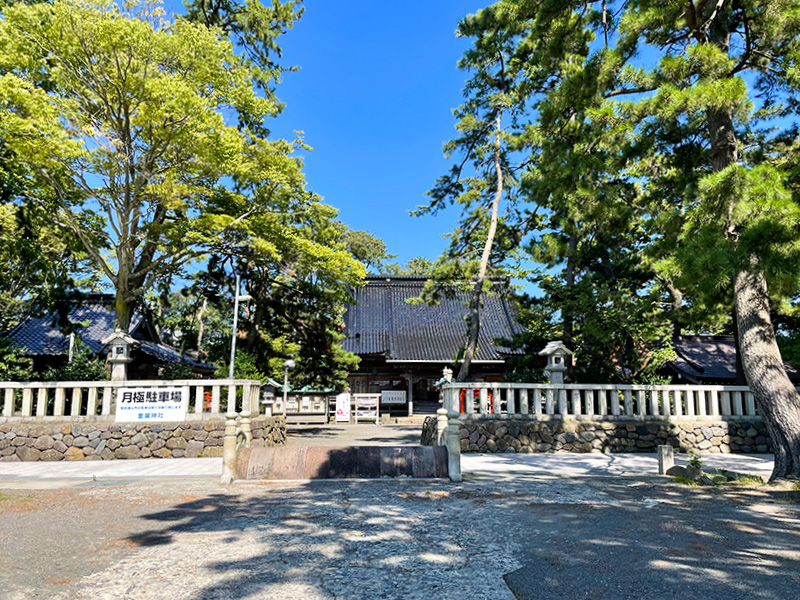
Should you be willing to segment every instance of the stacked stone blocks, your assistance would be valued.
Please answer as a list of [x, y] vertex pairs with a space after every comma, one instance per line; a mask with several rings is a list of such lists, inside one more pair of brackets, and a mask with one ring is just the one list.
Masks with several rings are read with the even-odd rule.
[[[769, 453], [772, 448], [764, 423], [759, 419], [737, 420], [637, 420], [625, 419], [596, 421], [592, 420], [532, 419], [471, 417], [459, 419], [459, 434], [462, 453], [610, 452], [655, 452], [658, 445], [670, 445], [679, 450], [715, 453]], [[422, 443], [431, 443], [431, 435], [423, 436]], [[431, 425], [425, 425], [422, 431], [430, 431]]]
[[[102, 422], [8, 423], [0, 423], [0, 461], [105, 460], [147, 458], [173, 458], [207, 456], [217, 457], [222, 456], [225, 421], [221, 419], [178, 423], [122, 424]], [[253, 447], [268, 447], [282, 445], [286, 437], [286, 426], [284, 417], [263, 417], [252, 419]]]

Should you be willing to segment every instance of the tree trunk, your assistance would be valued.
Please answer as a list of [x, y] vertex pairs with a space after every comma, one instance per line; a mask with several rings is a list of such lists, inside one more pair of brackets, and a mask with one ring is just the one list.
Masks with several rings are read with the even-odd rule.
[[[563, 330], [562, 340], [565, 345], [572, 350], [575, 350], [574, 339], [574, 326], [575, 316], [574, 305], [576, 274], [576, 257], [579, 240], [578, 234], [576, 232], [578, 224], [571, 220], [572, 230], [569, 240], [569, 247], [565, 272], [565, 288], [564, 301], [561, 307]], [[571, 359], [567, 365], [567, 370], [566, 375], [567, 381], [572, 381], [573, 369], [573, 362]]]
[[738, 329], [742, 353], [742, 363], [749, 386], [754, 395], [757, 406], [770, 434], [775, 454], [775, 462], [770, 480], [789, 478], [795, 479], [800, 478], [800, 399], [793, 385], [786, 374], [771, 321], [766, 281], [757, 263], [753, 260], [753, 270], [737, 273], [735, 288], [735, 300]]
[[734, 325], [733, 329], [734, 337], [735, 361], [735, 385], [743, 386], [747, 385], [747, 381], [742, 362], [742, 353], [741, 342], [739, 333], [739, 329], [737, 325], [738, 321], [736, 308], [734, 307], [732, 314], [732, 320]]
[[[741, 363], [747, 383], [754, 395], [756, 403], [770, 435], [775, 455], [775, 462], [770, 480], [800, 477], [800, 397], [786, 374], [769, 313], [770, 305], [765, 277], [756, 257], [752, 257], [749, 267], [738, 272], [735, 279], [734, 302]], [[720, 171], [738, 162], [738, 144], [731, 114], [725, 111], [707, 110], [707, 116], [712, 166], [715, 171]], [[728, 201], [727, 214], [719, 216], [725, 221], [727, 238], [735, 245], [738, 239], [738, 228], [732, 219], [737, 198], [732, 196]]]
[[197, 348], [198, 352], [202, 352], [202, 345], [204, 333], [204, 323], [203, 319], [207, 311], [207, 297], [204, 296], [202, 305], [198, 312], [197, 319], [198, 326], [197, 341]]
[[503, 191], [503, 178], [501, 160], [501, 142], [500, 137], [503, 111], [501, 107], [496, 118], [496, 135], [494, 163], [496, 179], [496, 189], [492, 205], [490, 223], [480, 262], [478, 275], [470, 297], [467, 329], [468, 337], [463, 360], [455, 381], [461, 382], [466, 381], [477, 349], [480, 331], [480, 308], [484, 283], [498, 222], [499, 205]]
[[136, 302], [135, 298], [131, 298], [127, 291], [118, 289], [116, 294], [115, 307], [115, 329], [120, 329], [125, 333], [129, 333], [129, 331]]

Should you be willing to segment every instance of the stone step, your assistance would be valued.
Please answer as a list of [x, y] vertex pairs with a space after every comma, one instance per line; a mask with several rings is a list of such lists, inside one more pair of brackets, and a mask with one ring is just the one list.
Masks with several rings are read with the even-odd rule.
[[447, 449], [442, 446], [360, 446], [356, 447], [292, 447], [246, 448], [238, 451], [235, 471], [237, 480], [297, 480], [345, 478], [352, 479], [366, 479], [404, 477], [419, 478], [447, 478]]

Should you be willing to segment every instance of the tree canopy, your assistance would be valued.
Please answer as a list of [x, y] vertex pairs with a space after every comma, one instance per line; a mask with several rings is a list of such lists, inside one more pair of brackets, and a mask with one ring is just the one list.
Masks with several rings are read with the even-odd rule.
[[[364, 270], [346, 249], [336, 211], [306, 187], [301, 153], [308, 149], [303, 140], [270, 139], [266, 122], [282, 109], [273, 92], [280, 75], [278, 36], [300, 16], [299, 2], [189, 2], [187, 16], [168, 17], [159, 3], [146, 0], [127, 2], [59, 0], [52, 3], [12, 3], [3, 7], [0, 28], [0, 141], [5, 156], [6, 213], [36, 216], [45, 236], [54, 240], [37, 248], [41, 259], [53, 262], [69, 250], [71, 259], [55, 272], [73, 275], [92, 270], [112, 285], [116, 299], [116, 326], [127, 330], [134, 307], [146, 297], [159, 298], [199, 269], [224, 287], [238, 267], [255, 291], [255, 313], [264, 314], [282, 288], [286, 297], [303, 305], [303, 315], [265, 335], [276, 340], [289, 330], [286, 344], [265, 358], [332, 347], [340, 315], [321, 306], [344, 301], [351, 286], [359, 284]], [[307, 330], [327, 331], [326, 343], [299, 338]], [[341, 369], [352, 357], [338, 356], [319, 372]], [[196, 297], [227, 295], [211, 287]], [[31, 279], [29, 289], [48, 287], [49, 283]], [[16, 260], [24, 255], [14, 247]]]
[[[787, 309], [800, 284], [798, 262], [800, 214], [797, 202], [794, 140], [800, 52], [800, 6], [793, 1], [681, 2], [664, 3], [644, 0], [548, 2], [537, 0], [501, 0], [463, 20], [460, 29], [475, 37], [473, 54], [483, 47], [502, 48], [504, 75], [517, 93], [504, 99], [516, 109], [520, 123], [513, 150], [526, 166], [519, 173], [518, 209], [505, 222], [542, 266], [538, 278], [560, 319], [563, 337], [578, 345], [578, 360], [604, 352], [619, 375], [644, 372], [646, 360], [667, 342], [671, 328], [715, 328], [734, 310], [744, 372], [771, 430], [777, 456], [775, 476], [800, 475], [800, 402], [783, 371], [772, 322], [773, 315]], [[496, 86], [496, 78], [477, 78], [466, 87], [484, 93]]]

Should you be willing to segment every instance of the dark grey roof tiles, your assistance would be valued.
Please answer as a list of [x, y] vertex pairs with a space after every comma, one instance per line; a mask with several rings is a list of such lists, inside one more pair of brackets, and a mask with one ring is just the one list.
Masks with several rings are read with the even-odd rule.
[[[29, 316], [5, 336], [12, 341], [12, 345], [24, 349], [28, 355], [63, 355], [68, 353], [69, 339], [57, 326], [55, 313], [50, 313], [43, 316]], [[74, 324], [84, 324], [76, 329], [76, 333], [93, 354], [100, 354], [104, 348], [102, 340], [114, 331], [113, 298], [106, 296], [93, 296], [72, 306], [68, 314], [69, 321]], [[135, 332], [143, 320], [140, 315], [134, 314], [131, 325], [131, 332]]]
[[[57, 327], [55, 314], [51, 313], [40, 317], [30, 316], [24, 320], [5, 336], [12, 341], [12, 345], [22, 349], [28, 356], [63, 356], [69, 353], [69, 338]], [[114, 322], [113, 297], [96, 295], [75, 304], [68, 313], [68, 320], [74, 324], [84, 324], [76, 329], [76, 333], [93, 354], [103, 355], [107, 350], [102, 340], [114, 332]], [[139, 341], [141, 351], [165, 362], [183, 361], [202, 368], [215, 368], [187, 355], [182, 355], [178, 350], [149, 338], [142, 315], [136, 312], [131, 319], [131, 335]]]
[[[707, 381], [711, 380], [720, 381], [725, 380], [734, 381], [736, 377], [736, 350], [734, 336], [679, 336], [672, 341], [679, 358], [671, 362], [671, 366], [690, 381]], [[786, 363], [787, 374], [793, 379], [800, 379], [800, 373]]]
[[[453, 361], [466, 342], [466, 323], [468, 292], [458, 291], [449, 298], [443, 295], [437, 305], [411, 304], [406, 300], [420, 296], [426, 277], [403, 276], [399, 277], [369, 277], [364, 287], [355, 291], [355, 305], [349, 306], [345, 318], [345, 349], [360, 355], [384, 355], [388, 360], [411, 361]], [[509, 340], [516, 334], [522, 332], [522, 327], [514, 321], [511, 310], [502, 291], [484, 298], [484, 306], [481, 311], [481, 329], [476, 361], [502, 360], [505, 355], [518, 352], [495, 343], [496, 338]]]

